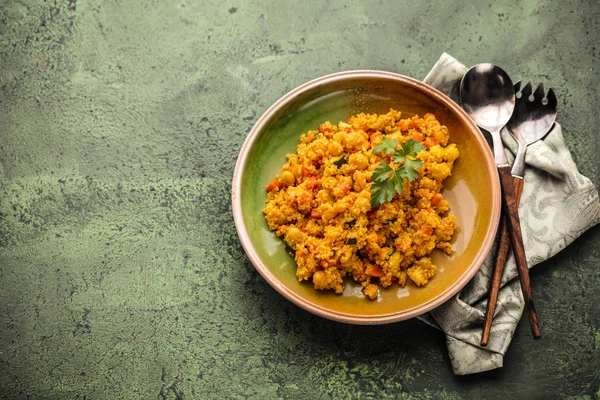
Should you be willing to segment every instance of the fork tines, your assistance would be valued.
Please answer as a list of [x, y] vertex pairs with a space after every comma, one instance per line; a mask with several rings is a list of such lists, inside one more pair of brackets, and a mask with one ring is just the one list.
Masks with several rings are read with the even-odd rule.
[[[543, 83], [540, 83], [533, 93], [533, 99], [529, 101], [538, 101], [545, 105], [549, 105], [550, 108], [555, 109], [557, 108], [557, 99], [553, 89], [552, 88], [548, 90], [547, 94], [545, 94], [544, 87]], [[513, 85], [516, 96], [520, 91], [520, 96], [517, 96], [517, 102], [521, 99], [530, 99], [532, 94], [532, 90], [533, 86], [531, 80], [521, 89], [522, 82], [518, 81]]]

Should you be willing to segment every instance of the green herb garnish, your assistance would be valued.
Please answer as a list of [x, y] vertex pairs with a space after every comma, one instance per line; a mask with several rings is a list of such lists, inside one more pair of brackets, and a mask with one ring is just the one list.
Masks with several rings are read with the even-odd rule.
[[292, 256], [295, 256], [295, 251], [288, 243], [284, 241], [285, 248], [286, 252]]
[[382, 142], [377, 145], [373, 148], [373, 152], [376, 153], [382, 152], [387, 155], [391, 155], [395, 153], [396, 152], [396, 148], [399, 142], [397, 139], [394, 139], [384, 138]]
[[426, 148], [421, 142], [410, 139], [408, 141], [403, 143], [400, 150], [396, 151], [392, 157], [392, 161], [395, 163], [403, 163], [399, 168], [399, 171], [401, 167], [405, 172], [405, 176], [409, 181], [414, 181], [418, 176], [417, 169], [422, 167], [423, 165], [422, 161], [411, 159], [407, 157], [416, 157], [419, 152]]
[[348, 239], [346, 244], [349, 245], [356, 245], [357, 241], [357, 239], [355, 238], [350, 238]]
[[350, 227], [354, 227], [355, 223], [356, 225], [357, 219], [355, 218], [351, 219], [353, 220], [347, 221], [344, 223]]
[[338, 168], [347, 163], [345, 156], [343, 156], [341, 157], [332, 163]]
[[383, 141], [373, 148], [373, 153], [383, 152], [384, 154], [392, 156], [392, 162], [400, 165], [395, 169], [390, 165], [384, 162], [379, 165], [373, 172], [371, 178], [373, 181], [371, 188], [371, 205], [373, 209], [386, 201], [391, 201], [396, 193], [401, 194], [403, 190], [404, 182], [404, 177], [410, 182], [415, 180], [418, 176], [417, 169], [423, 166], [422, 161], [413, 159], [419, 152], [425, 148], [423, 144], [417, 141], [410, 139], [401, 145], [401, 149], [395, 150], [399, 142], [395, 139], [384, 138]]

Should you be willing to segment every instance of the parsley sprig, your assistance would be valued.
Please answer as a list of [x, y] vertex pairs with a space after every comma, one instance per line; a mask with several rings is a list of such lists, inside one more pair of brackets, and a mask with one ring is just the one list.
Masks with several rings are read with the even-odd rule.
[[402, 144], [401, 149], [395, 149], [398, 145], [399, 141], [395, 139], [384, 138], [384, 140], [373, 148], [373, 153], [378, 153], [382, 152], [387, 155], [391, 155], [392, 163], [399, 164], [396, 169], [384, 162], [379, 165], [373, 172], [371, 178], [373, 181], [371, 188], [371, 205], [373, 209], [386, 201], [391, 201], [396, 193], [401, 194], [403, 190], [404, 182], [404, 177], [410, 182], [415, 180], [418, 176], [418, 169], [423, 166], [422, 161], [414, 159], [419, 152], [426, 147], [420, 142], [410, 139]]

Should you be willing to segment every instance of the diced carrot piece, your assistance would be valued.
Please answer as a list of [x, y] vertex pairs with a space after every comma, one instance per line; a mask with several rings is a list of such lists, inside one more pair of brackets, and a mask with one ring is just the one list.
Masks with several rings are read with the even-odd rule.
[[406, 132], [408, 130], [408, 126], [405, 121], [401, 120], [397, 122], [396, 125], [402, 132]]
[[414, 128], [418, 128], [417, 127], [416, 119], [413, 118], [410, 123], [410, 127]]
[[435, 139], [431, 137], [429, 137], [422, 143], [428, 148], [429, 148], [436, 145], [437, 143]]
[[442, 197], [440, 194], [434, 194], [431, 199], [431, 203], [433, 206], [437, 206], [441, 203]]
[[433, 229], [431, 227], [427, 226], [426, 226], [421, 229], [421, 231], [426, 235], [431, 235], [433, 233]]
[[330, 131], [330, 127], [323, 123], [319, 125], [319, 130], [322, 134], [323, 133]]
[[298, 203], [307, 203], [311, 201], [312, 199], [312, 195], [307, 192], [302, 192], [298, 198]]
[[347, 127], [346, 129], [345, 127], [345, 132], [350, 133], [351, 131], [351, 127]]
[[416, 141], [422, 141], [423, 139], [423, 134], [420, 132], [416, 132], [412, 134], [412, 139]]
[[310, 217], [313, 219], [318, 219], [322, 217], [317, 209], [313, 209], [312, 208]]
[[303, 174], [306, 176], [310, 176], [311, 175], [311, 171], [310, 171], [309, 167], [313, 165], [312, 164], [309, 160], [309, 162], [305, 162], [302, 167]]
[[375, 277], [379, 277], [383, 276], [383, 272], [380, 266], [376, 265], [374, 265], [371, 270], [370, 275], [370, 276]]
[[317, 178], [314, 176], [310, 176], [307, 180], [307, 186], [311, 188], [315, 188], [313, 187], [317, 186]]
[[302, 250], [298, 250], [297, 252], [296, 250], [296, 257], [303, 257], [307, 255], [307, 253], [306, 252]]
[[346, 183], [340, 183], [336, 188], [343, 192], [345, 194], [347, 194], [350, 190], [351, 188], [350, 184]]
[[278, 189], [282, 186], [282, 183], [280, 182], [276, 179], [275, 179], [269, 183], [266, 187], [267, 191], [272, 191]]
[[378, 139], [382, 138], [382, 137], [381, 133], [374, 133], [369, 136], [370, 141], [371, 145], [374, 146], [377, 141], [378, 143]]

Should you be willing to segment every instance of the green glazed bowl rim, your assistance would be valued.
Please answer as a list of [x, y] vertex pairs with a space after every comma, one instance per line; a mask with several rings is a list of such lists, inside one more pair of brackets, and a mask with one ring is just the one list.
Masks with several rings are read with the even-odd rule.
[[[277, 292], [296, 305], [318, 316], [341, 322], [355, 324], [387, 324], [416, 317], [434, 309], [448, 300], [462, 289], [478, 271], [492, 247], [500, 220], [501, 198], [500, 183], [491, 151], [488, 145], [476, 124], [460, 106], [442, 92], [416, 79], [392, 72], [375, 70], [351, 70], [326, 75], [312, 80], [295, 88], [277, 100], [257, 121], [249, 133], [241, 149], [235, 166], [232, 183], [232, 210], [237, 232], [243, 247], [249, 259], [259, 273]], [[399, 81], [434, 98], [454, 113], [473, 133], [473, 137], [485, 151], [486, 167], [490, 170], [492, 197], [492, 216], [490, 225], [480, 251], [462, 276], [437, 297], [409, 310], [380, 315], [367, 315], [363, 316], [333, 311], [311, 302], [288, 289], [266, 266], [255, 250], [247, 230], [243, 217], [241, 195], [243, 173], [249, 152], [265, 124], [294, 98], [325, 84], [356, 78], [381, 78]]]

